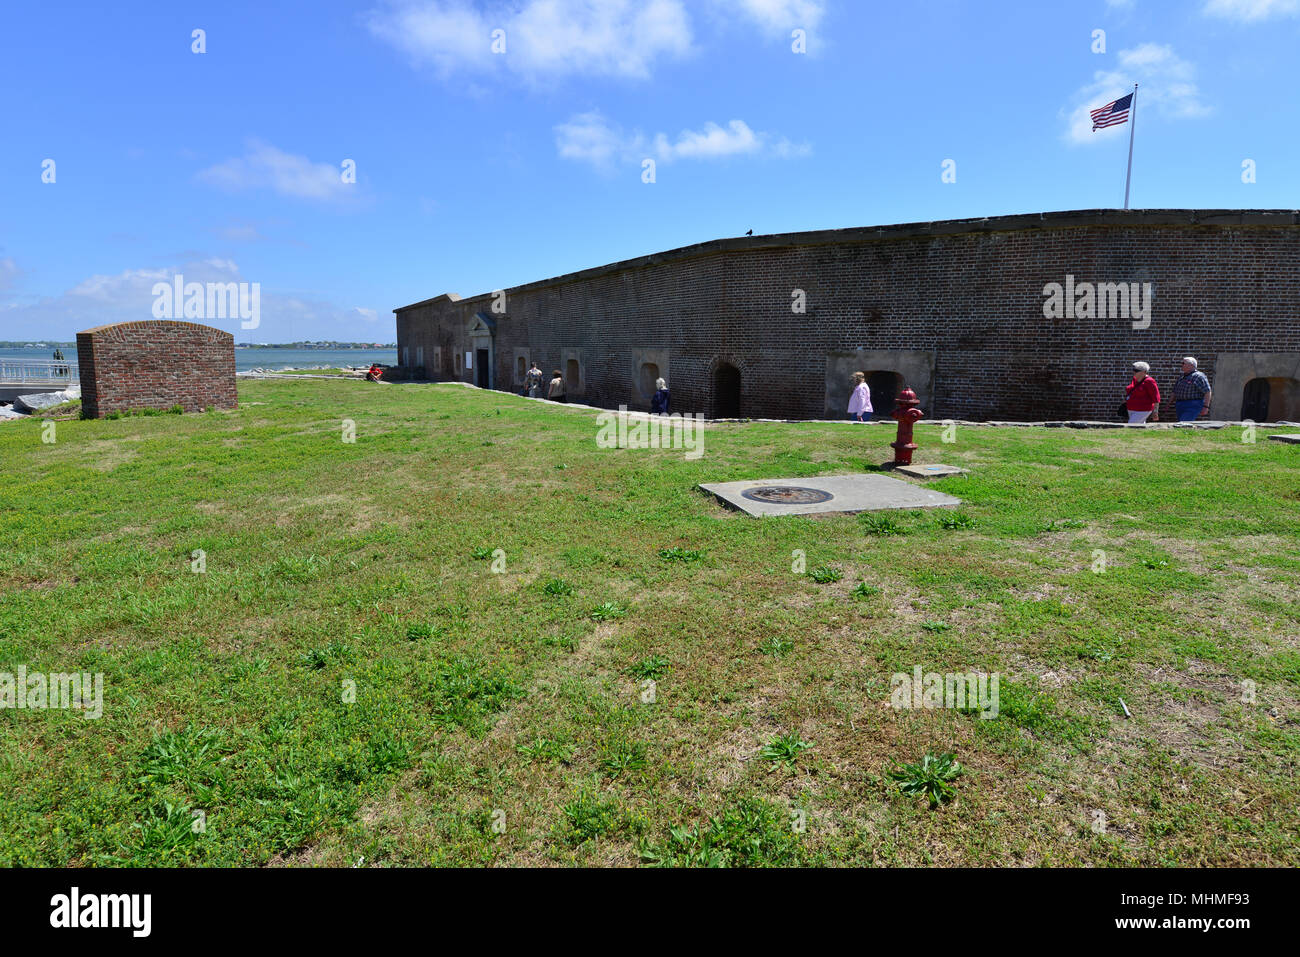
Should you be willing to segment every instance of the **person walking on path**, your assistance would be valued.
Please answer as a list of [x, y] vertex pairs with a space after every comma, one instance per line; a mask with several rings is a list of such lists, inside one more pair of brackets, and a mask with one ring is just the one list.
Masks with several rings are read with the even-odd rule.
[[528, 397], [537, 398], [541, 396], [541, 388], [544, 376], [536, 362], [534, 361], [526, 374], [525, 381], [525, 393]]
[[1208, 379], [1203, 372], [1198, 371], [1198, 363], [1195, 357], [1188, 356], [1182, 359], [1182, 374], [1172, 387], [1177, 413], [1177, 417], [1180, 422], [1194, 421], [1201, 416], [1208, 415], [1212, 394], [1212, 390]]
[[855, 417], [856, 421], [862, 422], [864, 413], [870, 415], [873, 411], [869, 386], [867, 385], [865, 372], [854, 372], [854, 387], [849, 402], [847, 412]]
[[1158, 420], [1158, 408], [1161, 398], [1157, 383], [1149, 374], [1150, 365], [1145, 362], [1139, 361], [1133, 363], [1133, 379], [1126, 387], [1127, 397], [1126, 407], [1129, 413], [1129, 424], [1140, 424], [1146, 422], [1151, 416], [1154, 422]]
[[550, 382], [548, 392], [548, 398], [553, 401], [564, 403], [566, 401], [564, 381], [560, 370], [554, 370], [552, 379]]

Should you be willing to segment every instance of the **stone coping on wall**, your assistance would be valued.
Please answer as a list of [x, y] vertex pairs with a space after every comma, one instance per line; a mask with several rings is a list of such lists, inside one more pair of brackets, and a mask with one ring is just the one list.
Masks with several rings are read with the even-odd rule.
[[[1269, 209], [1087, 209], [995, 216], [865, 227], [855, 227], [717, 239], [581, 270], [504, 289], [508, 295], [592, 279], [605, 274], [646, 267], [723, 252], [908, 239], [982, 233], [1001, 233], [1054, 228], [1113, 227], [1269, 227], [1300, 226], [1300, 210]], [[470, 303], [491, 298], [494, 294], [490, 292], [464, 299], [452, 292], [393, 309], [398, 313], [441, 301]]]

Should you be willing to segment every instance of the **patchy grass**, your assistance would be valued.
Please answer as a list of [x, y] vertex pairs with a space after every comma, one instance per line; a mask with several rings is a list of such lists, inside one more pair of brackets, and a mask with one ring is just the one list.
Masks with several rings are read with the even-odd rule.
[[[719, 508], [697, 484], [876, 470], [891, 434], [822, 424], [709, 425], [702, 459], [671, 451], [598, 450], [594, 412], [457, 387], [241, 379], [238, 411], [58, 422], [57, 441], [43, 444], [41, 420], [6, 423], [0, 434], [6, 477], [0, 491], [0, 671], [103, 673], [103, 719], [63, 710], [0, 710], [0, 865], [524, 864], [673, 865], [1300, 865], [1296, 779], [1300, 737], [1300, 459], [1292, 446], [1240, 442], [1240, 431], [1088, 431], [966, 428], [941, 445], [938, 426], [918, 426], [918, 461], [958, 463], [970, 473], [929, 483], [964, 500], [960, 511], [753, 520]], [[923, 671], [1000, 673], [1000, 711], [889, 708], [892, 675]], [[829, 576], [792, 571], [794, 551]], [[356, 443], [344, 442], [343, 419], [356, 422]]]

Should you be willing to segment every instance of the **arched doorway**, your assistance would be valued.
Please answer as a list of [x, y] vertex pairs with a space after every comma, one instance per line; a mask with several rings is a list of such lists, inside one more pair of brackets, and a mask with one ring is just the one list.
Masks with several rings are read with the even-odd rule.
[[718, 365], [714, 372], [713, 380], [713, 418], [736, 418], [740, 417], [741, 399], [741, 373], [733, 364], [723, 362]]
[[641, 364], [639, 372], [638, 387], [643, 399], [648, 402], [654, 395], [656, 391], [656, 382], [660, 375], [658, 363], [646, 362]]
[[898, 372], [888, 371], [875, 371], [868, 374], [867, 382], [871, 397], [874, 414], [880, 416], [889, 416], [896, 408], [898, 396], [904, 388], [902, 376]]
[[1270, 384], [1267, 378], [1256, 378], [1247, 382], [1243, 391], [1242, 411], [1241, 415], [1243, 420], [1248, 419], [1258, 422], [1267, 421], [1270, 393]]
[[1259, 422], [1293, 421], [1300, 416], [1300, 380], [1283, 377], [1259, 377], [1248, 380], [1243, 391], [1241, 418]]

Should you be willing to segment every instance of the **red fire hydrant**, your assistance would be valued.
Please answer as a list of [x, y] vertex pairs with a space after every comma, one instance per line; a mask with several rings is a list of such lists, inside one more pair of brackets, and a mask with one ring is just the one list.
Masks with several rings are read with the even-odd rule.
[[898, 407], [890, 416], [898, 421], [897, 438], [891, 445], [895, 450], [894, 465], [910, 465], [917, 446], [912, 440], [914, 423], [923, 417], [924, 413], [918, 408], [919, 402], [913, 390], [907, 387], [898, 398]]

